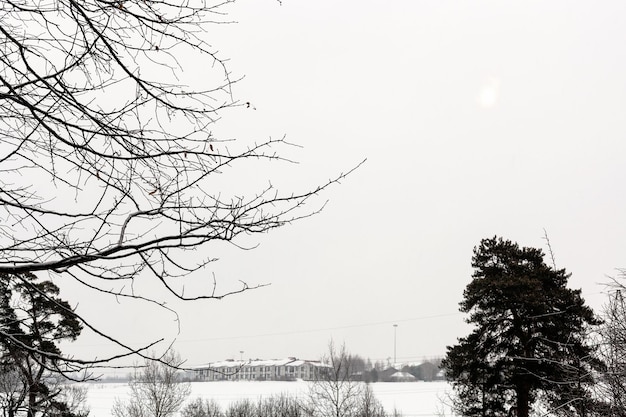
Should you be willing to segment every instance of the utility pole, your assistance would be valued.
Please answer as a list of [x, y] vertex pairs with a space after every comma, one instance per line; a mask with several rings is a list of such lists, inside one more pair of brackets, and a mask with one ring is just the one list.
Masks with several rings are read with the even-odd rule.
[[398, 325], [397, 324], [393, 324], [394, 330], [394, 362], [393, 366], [395, 367], [397, 362], [396, 354], [397, 340], [396, 338], [397, 334], [397, 329]]

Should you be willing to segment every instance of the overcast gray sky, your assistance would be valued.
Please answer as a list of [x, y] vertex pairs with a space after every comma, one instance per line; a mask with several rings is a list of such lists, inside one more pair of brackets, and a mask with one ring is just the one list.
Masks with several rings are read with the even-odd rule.
[[[283, 136], [304, 148], [285, 150], [299, 165], [283, 164], [270, 180], [284, 190], [304, 190], [349, 169], [367, 157], [366, 164], [323, 196], [329, 202], [321, 214], [245, 243], [260, 245], [253, 251], [214, 247], [219, 260], [213, 267], [219, 285], [227, 287], [238, 280], [270, 286], [219, 301], [172, 304], [181, 314], [180, 334], [172, 315], [161, 311], [137, 310], [110, 300], [97, 303], [104, 324], [137, 344], [161, 334], [176, 339], [175, 348], [193, 365], [229, 358], [319, 358], [331, 338], [372, 361], [394, 357], [394, 324], [397, 324], [397, 361], [416, 361], [445, 354], [445, 347], [468, 332], [457, 306], [470, 279], [472, 249], [483, 238], [498, 235], [523, 245], [545, 248], [544, 227], [550, 238], [557, 264], [573, 274], [569, 285], [580, 289], [593, 308], [599, 310], [605, 300], [602, 284], [626, 263], [626, 202], [624, 164], [626, 157], [626, 3], [619, 1], [591, 2], [563, 1], [458, 1], [284, 0], [282, 6], [272, 0], [242, 0], [227, 9], [237, 24], [217, 27], [208, 34], [235, 76], [246, 75], [235, 89], [236, 97], [256, 107], [224, 114], [214, 131], [221, 135], [251, 141]], [[101, 343], [87, 336], [75, 343], [74, 351], [103, 349]], [[259, 174], [242, 167], [241, 177], [259, 180]], [[97, 308], [83, 301], [80, 308]]]

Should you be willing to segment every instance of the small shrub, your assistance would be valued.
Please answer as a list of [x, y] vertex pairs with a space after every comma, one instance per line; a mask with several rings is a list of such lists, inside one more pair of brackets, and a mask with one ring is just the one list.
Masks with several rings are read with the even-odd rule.
[[[246, 398], [230, 404], [223, 412], [218, 403], [212, 400], [197, 398], [187, 404], [180, 413], [180, 417], [317, 417], [316, 408], [312, 407], [309, 401], [285, 394], [281, 394], [260, 399], [256, 403]], [[360, 390], [353, 398], [354, 411], [348, 415], [344, 415], [341, 417], [403, 417], [397, 409], [390, 414], [386, 413], [381, 403], [375, 397], [369, 385], [365, 385], [364, 389]]]
[[248, 399], [244, 399], [236, 402], [232, 404], [227, 408], [225, 413], [225, 417], [256, 417], [256, 406]]
[[304, 417], [306, 414], [302, 406], [296, 398], [283, 394], [278, 395], [259, 400], [257, 407], [257, 417]]
[[186, 404], [180, 413], [181, 417], [224, 417], [224, 413], [222, 411], [220, 405], [216, 401], [212, 399], [207, 399], [197, 398]]

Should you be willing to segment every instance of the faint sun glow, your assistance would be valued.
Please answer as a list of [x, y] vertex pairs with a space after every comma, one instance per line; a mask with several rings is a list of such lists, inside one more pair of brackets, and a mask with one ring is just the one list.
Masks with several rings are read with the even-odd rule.
[[497, 103], [499, 98], [500, 92], [500, 79], [492, 77], [484, 82], [478, 95], [476, 100], [479, 106], [486, 108], [493, 108]]

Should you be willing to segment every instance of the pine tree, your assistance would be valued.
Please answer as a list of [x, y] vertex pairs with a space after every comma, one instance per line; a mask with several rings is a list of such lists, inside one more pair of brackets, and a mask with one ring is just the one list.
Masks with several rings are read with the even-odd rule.
[[54, 377], [61, 378], [66, 368], [58, 343], [63, 340], [76, 340], [82, 329], [82, 325], [68, 303], [58, 297], [59, 289], [52, 281], [42, 281], [32, 274], [12, 274], [0, 273], [0, 373], [13, 375], [10, 398], [5, 395], [3, 407], [7, 415], [25, 415], [29, 417], [53, 415], [74, 416], [82, 414], [72, 412], [63, 401], [59, 401], [62, 390], [57, 387], [52, 388]]
[[591, 401], [588, 388], [593, 382], [593, 371], [603, 365], [594, 357], [594, 349], [587, 341], [586, 335], [588, 328], [601, 323], [590, 308], [586, 306], [580, 291], [566, 288], [570, 275], [563, 269], [556, 269], [546, 265], [541, 249], [520, 247], [515, 243], [495, 237], [482, 240], [479, 246], [475, 247], [472, 261], [473, 279], [466, 288], [459, 310], [470, 315], [466, 320], [475, 327], [468, 336], [459, 339], [457, 345], [449, 347], [443, 365], [455, 389], [457, 411], [464, 416], [512, 416], [527, 417], [533, 404], [540, 402], [550, 410], [550, 415], [590, 415]]

